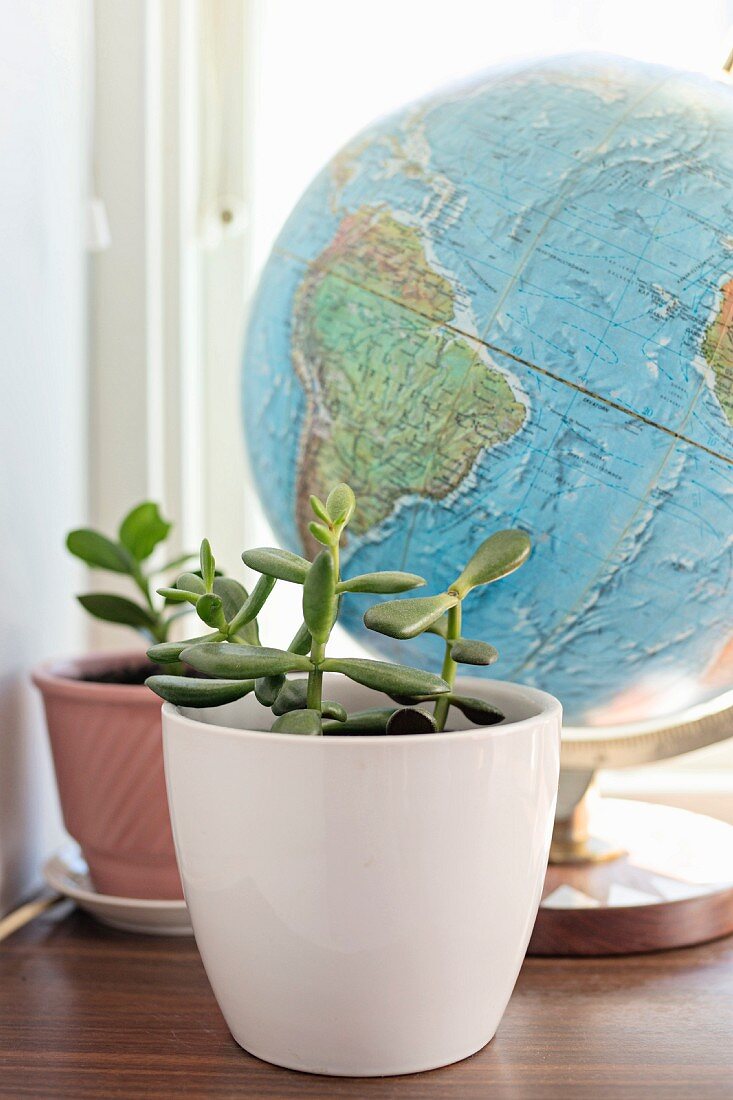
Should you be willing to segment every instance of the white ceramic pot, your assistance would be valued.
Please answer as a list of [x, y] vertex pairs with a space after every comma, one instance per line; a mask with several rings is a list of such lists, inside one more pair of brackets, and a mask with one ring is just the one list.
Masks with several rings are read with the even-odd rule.
[[[511, 995], [536, 917], [548, 855], [558, 785], [561, 709], [557, 699], [537, 690], [501, 682], [464, 679], [460, 690], [491, 700], [508, 715], [506, 725], [421, 736], [317, 738], [259, 732], [269, 716], [252, 697], [211, 711], [163, 707], [165, 767], [177, 855], [195, 935], [212, 988], [235, 1040], [251, 1054], [286, 1068], [333, 1075], [365, 1076], [410, 1073], [449, 1064], [475, 1053], [493, 1037]], [[375, 704], [374, 694], [339, 678], [328, 682], [326, 694], [354, 710]]]

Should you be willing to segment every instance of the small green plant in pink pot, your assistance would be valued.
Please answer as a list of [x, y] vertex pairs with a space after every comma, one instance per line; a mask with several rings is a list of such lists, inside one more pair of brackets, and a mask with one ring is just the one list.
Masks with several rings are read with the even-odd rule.
[[[163, 769], [160, 701], [145, 687], [144, 680], [157, 669], [141, 648], [97, 653], [49, 663], [34, 671], [33, 680], [42, 694], [65, 827], [81, 848], [95, 888], [102, 894], [133, 898], [169, 900], [183, 898], [171, 831]], [[150, 565], [153, 552], [166, 541], [172, 528], [154, 502], [137, 504], [124, 518], [114, 539], [88, 528], [73, 530], [67, 537], [67, 550], [90, 566], [128, 579], [132, 596], [97, 591], [77, 597], [87, 612], [99, 619], [135, 630], [148, 643], [165, 641], [176, 618], [183, 613], [180, 604], [157, 596], [155, 587], [165, 575], [184, 566], [192, 556], [186, 554], [160, 567]]]

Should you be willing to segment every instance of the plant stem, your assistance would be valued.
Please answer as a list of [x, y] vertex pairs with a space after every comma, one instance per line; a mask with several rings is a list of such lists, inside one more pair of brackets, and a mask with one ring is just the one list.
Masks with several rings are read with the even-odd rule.
[[339, 539], [332, 541], [330, 548], [334, 569], [335, 583], [338, 584], [340, 580], [340, 550]]
[[[441, 672], [441, 676], [453, 689], [457, 671], [457, 665], [451, 656], [451, 643], [461, 636], [462, 620], [462, 606], [460, 601], [448, 611], [448, 617], [446, 633], [445, 654]], [[438, 731], [443, 731], [445, 726], [450, 704], [447, 694], [437, 697], [434, 712], [434, 717]]]
[[156, 606], [153, 600], [150, 589], [150, 578], [146, 577], [136, 565], [132, 575], [135, 583], [145, 599], [148, 608], [156, 620], [155, 626], [151, 628], [155, 641], [159, 642], [163, 642], [167, 640], [168, 625], [163, 614], [163, 609], [159, 610]]
[[[308, 674], [307, 695], [306, 705], [308, 709], [316, 710], [320, 715], [322, 708], [322, 689], [323, 671], [317, 667]], [[317, 665], [325, 658], [325, 645], [314, 641], [311, 648], [310, 658], [313, 663]]]

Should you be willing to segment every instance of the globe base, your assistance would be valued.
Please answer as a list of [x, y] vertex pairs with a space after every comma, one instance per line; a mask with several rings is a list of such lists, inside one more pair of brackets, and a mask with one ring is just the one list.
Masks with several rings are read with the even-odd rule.
[[608, 798], [591, 803], [585, 839], [566, 835], [564, 849], [560, 843], [556, 854], [563, 860], [548, 867], [541, 905], [528, 951], [530, 955], [558, 956], [617, 955], [676, 948], [702, 943], [733, 933], [733, 825], [674, 807]]

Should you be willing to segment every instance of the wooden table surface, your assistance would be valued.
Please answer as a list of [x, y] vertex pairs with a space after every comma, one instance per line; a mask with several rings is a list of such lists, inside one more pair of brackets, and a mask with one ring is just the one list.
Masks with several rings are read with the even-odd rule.
[[399, 1098], [403, 1100], [514, 1100], [591, 1099], [714, 1100], [733, 1098], [733, 939], [675, 952], [613, 959], [527, 959], [496, 1040], [471, 1059], [432, 1073], [385, 1079], [347, 1079], [316, 1077], [278, 1069], [245, 1054], [229, 1037], [191, 939], [141, 937], [111, 931], [65, 908], [46, 915], [0, 944], [0, 1096], [18, 1100], [24, 1096], [52, 1100], [98, 1098], [249, 1098]]

